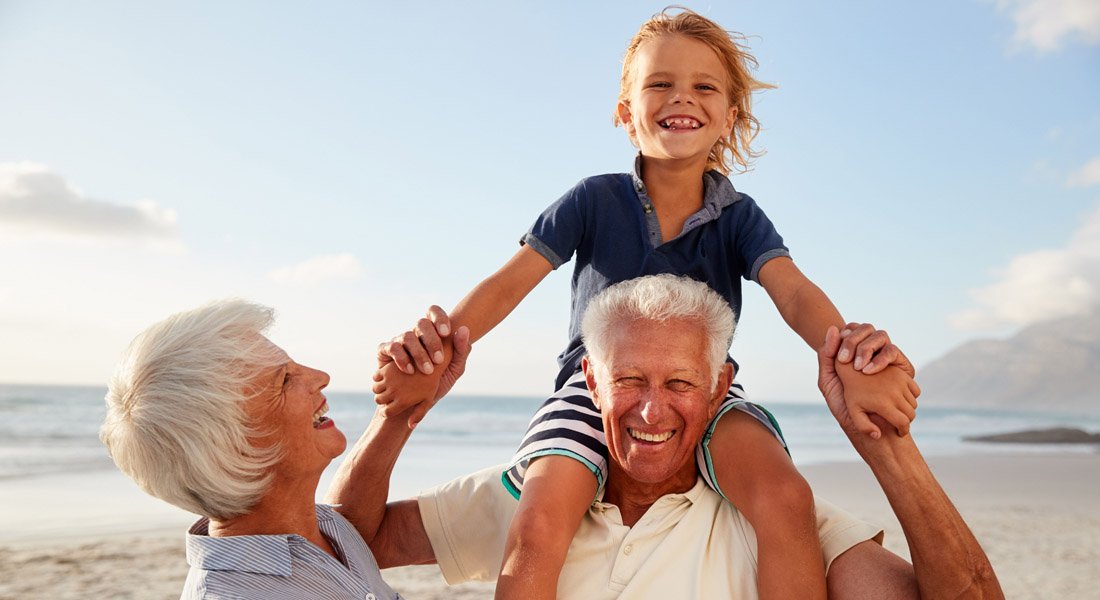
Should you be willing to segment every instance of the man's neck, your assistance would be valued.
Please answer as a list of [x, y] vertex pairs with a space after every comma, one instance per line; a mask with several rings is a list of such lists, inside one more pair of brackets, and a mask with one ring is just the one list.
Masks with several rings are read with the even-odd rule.
[[612, 461], [604, 496], [604, 502], [617, 506], [624, 525], [631, 527], [638, 522], [656, 501], [666, 495], [686, 492], [693, 488], [699, 478], [694, 462], [690, 465], [690, 469], [683, 469], [668, 479], [654, 483], [638, 482], [621, 470]]

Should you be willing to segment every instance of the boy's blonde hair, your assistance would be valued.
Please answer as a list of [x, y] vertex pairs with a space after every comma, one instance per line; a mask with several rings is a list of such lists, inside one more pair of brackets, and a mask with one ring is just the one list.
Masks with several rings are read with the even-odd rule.
[[[618, 102], [628, 104], [630, 89], [633, 83], [632, 66], [638, 48], [646, 41], [668, 34], [679, 34], [702, 42], [714, 50], [725, 68], [729, 84], [726, 92], [732, 106], [736, 107], [737, 113], [730, 135], [719, 139], [712, 148], [708, 157], [707, 168], [717, 170], [728, 176], [733, 169], [743, 173], [750, 168], [752, 160], [762, 153], [751, 150], [751, 143], [760, 130], [759, 122], [751, 113], [751, 98], [754, 91], [776, 87], [753, 78], [751, 72], [759, 65], [746, 46], [738, 42], [746, 39], [739, 33], [724, 30], [716, 23], [686, 8], [673, 6], [665, 9], [644, 23], [632, 39], [624, 56]], [[614, 119], [615, 126], [623, 125], [616, 112]]]

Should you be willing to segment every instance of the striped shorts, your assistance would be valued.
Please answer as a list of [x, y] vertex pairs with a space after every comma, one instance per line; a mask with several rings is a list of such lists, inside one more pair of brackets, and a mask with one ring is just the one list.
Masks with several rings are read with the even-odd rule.
[[[510, 493], [518, 499], [522, 490], [524, 475], [531, 460], [545, 455], [559, 455], [571, 457], [583, 463], [597, 477], [598, 495], [602, 493], [608, 474], [608, 452], [600, 413], [593, 403], [583, 372], [578, 371], [542, 405], [533, 417], [523, 440], [502, 477], [502, 481]], [[771, 432], [786, 450], [787, 446], [780, 428], [773, 415], [763, 407], [746, 400], [743, 386], [733, 381], [715, 416], [710, 422], [695, 453], [700, 473], [707, 485], [725, 497], [717, 483], [709, 450], [709, 443], [718, 419], [730, 410], [737, 409], [754, 417]]]

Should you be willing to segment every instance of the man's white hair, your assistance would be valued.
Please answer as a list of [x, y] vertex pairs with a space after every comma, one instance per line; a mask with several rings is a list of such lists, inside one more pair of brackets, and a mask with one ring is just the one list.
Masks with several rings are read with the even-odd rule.
[[633, 321], [642, 320], [662, 322], [677, 319], [696, 321], [702, 326], [707, 336], [707, 358], [711, 376], [716, 377], [730, 347], [736, 323], [732, 310], [724, 298], [704, 283], [686, 277], [667, 274], [640, 277], [612, 285], [591, 300], [582, 319], [582, 339], [590, 357], [598, 364], [604, 363], [606, 356], [606, 345], [613, 330]]
[[106, 397], [107, 415], [99, 435], [117, 466], [149, 494], [196, 514], [224, 520], [246, 513], [265, 493], [273, 477], [269, 468], [282, 457], [278, 440], [255, 443], [270, 432], [261, 431], [246, 411], [246, 404], [269, 389], [256, 376], [285, 363], [286, 355], [262, 335], [274, 320], [272, 309], [240, 300], [223, 300], [189, 311], [178, 313], [148, 328], [131, 343], [113, 377]]

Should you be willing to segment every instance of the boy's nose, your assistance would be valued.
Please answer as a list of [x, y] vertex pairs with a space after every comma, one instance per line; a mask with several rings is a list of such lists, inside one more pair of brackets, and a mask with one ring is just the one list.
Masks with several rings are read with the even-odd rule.
[[677, 92], [673, 95], [672, 102], [675, 103], [694, 103], [694, 97], [691, 93], [687, 91], [682, 90]]

